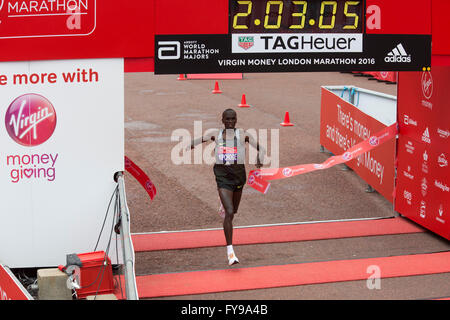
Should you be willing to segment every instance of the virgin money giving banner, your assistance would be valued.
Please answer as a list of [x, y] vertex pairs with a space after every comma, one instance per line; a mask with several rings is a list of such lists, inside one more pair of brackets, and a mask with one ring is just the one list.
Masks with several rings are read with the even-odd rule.
[[[123, 59], [87, 59], [83, 60], [70, 60], [0, 63], [0, 192], [2, 201], [0, 243], [0, 257], [3, 263], [11, 267], [34, 267], [66, 264], [66, 254], [93, 251], [106, 213], [109, 200], [116, 186], [113, 176], [115, 172], [124, 170], [124, 96]], [[104, 232], [97, 250], [104, 250], [109, 239], [109, 232]], [[105, 230], [113, 223], [108, 219]]]
[[449, 167], [450, 155], [450, 109], [448, 105], [450, 98], [450, 66], [436, 66], [430, 71], [405, 73], [399, 72], [398, 118], [399, 128], [398, 152], [397, 187], [395, 206], [396, 211], [445, 238], [450, 239], [450, 171]]
[[[321, 90], [321, 109], [320, 144], [334, 154], [341, 154], [350, 148], [359, 143], [370, 138], [373, 134], [387, 127], [386, 125], [366, 114], [334, 93], [322, 87]], [[372, 150], [368, 151], [354, 159], [345, 163], [356, 172], [360, 177], [391, 202], [393, 202], [394, 174], [395, 138]]]

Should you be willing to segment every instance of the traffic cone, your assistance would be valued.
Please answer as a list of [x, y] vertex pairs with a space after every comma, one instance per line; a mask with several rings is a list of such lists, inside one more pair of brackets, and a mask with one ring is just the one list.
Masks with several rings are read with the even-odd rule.
[[290, 124], [289, 112], [286, 112], [285, 115], [284, 122], [280, 123], [281, 126], [294, 126], [291, 122]]
[[246, 97], [244, 93], [242, 96], [241, 103], [237, 106], [240, 107], [249, 107], [251, 106], [247, 105], [246, 101]]
[[213, 89], [212, 93], [217, 94], [223, 93], [222, 92], [219, 88], [218, 81], [216, 81], [215, 84], [214, 91]]
[[184, 74], [179, 74], [179, 78], [178, 76], [177, 80], [188, 80], [186, 79]]

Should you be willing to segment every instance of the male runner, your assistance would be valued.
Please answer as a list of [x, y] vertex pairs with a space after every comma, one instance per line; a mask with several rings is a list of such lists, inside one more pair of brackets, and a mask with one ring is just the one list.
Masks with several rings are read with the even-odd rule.
[[245, 142], [249, 143], [258, 150], [258, 155], [256, 161], [256, 167], [260, 169], [262, 165], [259, 155], [260, 148], [258, 143], [254, 143], [252, 137], [244, 136], [243, 129], [236, 129], [237, 115], [233, 109], [226, 109], [222, 114], [222, 122], [224, 125], [224, 129], [219, 131], [217, 136], [204, 137], [192, 141], [190, 147], [192, 149], [199, 144], [210, 140], [215, 141], [215, 157], [216, 161], [213, 169], [215, 176], [219, 195], [225, 214], [223, 226], [227, 247], [227, 252], [228, 262], [230, 266], [240, 262], [236, 256], [232, 245], [233, 227], [232, 223], [234, 216], [237, 212], [240, 202], [243, 188], [246, 182], [245, 157]]

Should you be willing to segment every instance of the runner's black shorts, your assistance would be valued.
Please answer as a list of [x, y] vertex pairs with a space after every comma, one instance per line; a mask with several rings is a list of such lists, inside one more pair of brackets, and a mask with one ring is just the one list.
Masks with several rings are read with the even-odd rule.
[[217, 186], [219, 188], [224, 188], [233, 191], [238, 191], [242, 190], [246, 182], [246, 172], [244, 164], [230, 164], [232, 165], [215, 164], [213, 168], [216, 180]]

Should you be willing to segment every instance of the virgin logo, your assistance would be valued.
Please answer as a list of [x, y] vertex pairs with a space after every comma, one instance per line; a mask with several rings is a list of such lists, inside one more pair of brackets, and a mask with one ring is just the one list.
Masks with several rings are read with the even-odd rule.
[[347, 161], [352, 159], [352, 154], [350, 152], [346, 152], [342, 155], [342, 159], [346, 160]]
[[432, 95], [433, 91], [433, 80], [430, 72], [423, 72], [421, 80], [423, 94], [425, 98], [430, 99]]
[[282, 170], [282, 174], [287, 177], [290, 177], [293, 173], [291, 168], [285, 168]]
[[11, 103], [6, 113], [5, 120], [6, 129], [10, 137], [19, 144], [30, 147], [40, 145], [49, 139], [55, 130], [57, 119], [54, 107], [49, 100], [42, 96], [34, 93], [29, 93], [18, 97]]
[[152, 190], [153, 185], [152, 182], [148, 181], [146, 181], [145, 186], [145, 188], [147, 191]]
[[369, 141], [370, 145], [375, 146], [377, 146], [379, 142], [378, 137], [374, 136], [372, 136]]

